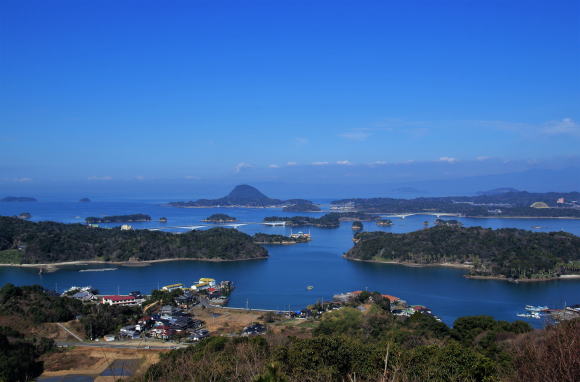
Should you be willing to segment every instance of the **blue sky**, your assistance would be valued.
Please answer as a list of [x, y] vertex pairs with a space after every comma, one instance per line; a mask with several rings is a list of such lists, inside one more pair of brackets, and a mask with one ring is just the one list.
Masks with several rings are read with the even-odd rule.
[[21, 185], [30, 191], [49, 183], [182, 180], [186, 182], [274, 181], [293, 176], [299, 181], [328, 177], [339, 183], [349, 173], [366, 174], [355, 181], [370, 184], [378, 177], [415, 180], [520, 171], [538, 167], [563, 168], [576, 164], [580, 150], [580, 3], [576, 1], [221, 1], [3, 1], [0, 6], [0, 184], [9, 190]]

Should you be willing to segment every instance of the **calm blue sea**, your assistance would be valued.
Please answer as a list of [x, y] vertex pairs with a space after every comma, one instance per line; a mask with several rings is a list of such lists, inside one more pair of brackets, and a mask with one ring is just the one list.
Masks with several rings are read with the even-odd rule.
[[[462, 270], [437, 267], [415, 268], [396, 265], [363, 263], [345, 260], [342, 256], [352, 245], [352, 231], [349, 223], [343, 223], [339, 229], [310, 229], [313, 239], [310, 243], [290, 246], [268, 246], [270, 257], [266, 260], [218, 263], [190, 261], [159, 263], [146, 267], [118, 267], [116, 271], [98, 272], [78, 272], [88, 266], [70, 267], [42, 275], [32, 269], [0, 267], [0, 285], [8, 282], [18, 285], [39, 284], [60, 292], [72, 286], [92, 285], [103, 293], [127, 293], [134, 290], [146, 292], [167, 284], [179, 282], [189, 285], [201, 277], [211, 277], [221, 280], [232, 280], [236, 286], [229, 306], [271, 309], [298, 309], [322, 299], [329, 300], [335, 293], [367, 289], [397, 296], [409, 302], [428, 306], [449, 325], [459, 316], [486, 314], [505, 320], [513, 321], [526, 304], [560, 307], [580, 302], [580, 280], [573, 280], [515, 284], [501, 281], [465, 279]], [[214, 213], [221, 212], [237, 217], [240, 222], [256, 223], [271, 215], [305, 215], [286, 213], [273, 209], [185, 209], [165, 207], [162, 200], [142, 200], [138, 201], [80, 203], [67, 201], [23, 203], [0, 203], [0, 215], [14, 215], [24, 212], [31, 212], [34, 221], [49, 220], [69, 223], [83, 222], [85, 217], [145, 213], [155, 218], [168, 217], [168, 223], [153, 222], [132, 224], [136, 228], [148, 228], [207, 225], [199, 221]], [[481, 226], [494, 228], [511, 227], [545, 232], [563, 230], [580, 236], [580, 220], [536, 219], [459, 219], [467, 226]], [[393, 227], [381, 228], [365, 222], [365, 230], [380, 230], [399, 233], [422, 229], [424, 220], [434, 224], [435, 216], [413, 216], [403, 219], [393, 218]], [[237, 228], [251, 235], [257, 232], [289, 234], [290, 228], [249, 224]], [[532, 325], [541, 326], [543, 322], [531, 320]], [[311, 292], [305, 288], [309, 285], [315, 286]], [[170, 229], [181, 233], [184, 229]]]

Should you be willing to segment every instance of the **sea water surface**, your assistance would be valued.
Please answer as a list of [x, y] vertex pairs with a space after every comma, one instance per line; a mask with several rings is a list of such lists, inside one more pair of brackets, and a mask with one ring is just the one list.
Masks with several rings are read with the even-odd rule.
[[[269, 259], [232, 262], [178, 261], [157, 263], [144, 267], [90, 265], [64, 267], [55, 272], [41, 274], [35, 269], [0, 267], [0, 285], [9, 282], [18, 285], [38, 284], [60, 292], [74, 285], [78, 286], [91, 285], [103, 293], [126, 293], [137, 290], [147, 293], [160, 286], [179, 282], [189, 286], [201, 277], [212, 277], [218, 280], [232, 280], [236, 287], [231, 297], [229, 306], [281, 310], [300, 309], [321, 299], [330, 300], [334, 294], [356, 290], [378, 291], [396, 296], [412, 304], [426, 305], [445, 322], [450, 325], [459, 316], [487, 314], [499, 319], [513, 321], [526, 304], [545, 305], [556, 308], [580, 302], [580, 280], [564, 280], [516, 284], [497, 280], [475, 280], [464, 278], [465, 270], [441, 267], [409, 267], [398, 265], [357, 262], [346, 260], [341, 256], [353, 245], [351, 223], [345, 222], [338, 229], [302, 228], [311, 232], [313, 239], [310, 243], [285, 246], [267, 246], [270, 255]], [[236, 217], [241, 225], [236, 228], [248, 234], [259, 232], [288, 235], [292, 229], [288, 227], [272, 227], [259, 224], [265, 216], [318, 215], [325, 213], [284, 213], [280, 209], [212, 208], [176, 208], [163, 206], [160, 200], [94, 203], [65, 202], [0, 203], [0, 215], [14, 215], [24, 212], [31, 212], [34, 221], [49, 220], [70, 223], [82, 223], [85, 217], [142, 213], [151, 215], [154, 221], [143, 223], [131, 223], [136, 229], [159, 228], [175, 232], [184, 232], [188, 228], [170, 228], [166, 227], [214, 226], [200, 221], [213, 213], [220, 212]], [[480, 226], [492, 228], [511, 227], [546, 232], [563, 230], [580, 236], [580, 220], [546, 219], [480, 219], [458, 218], [466, 226]], [[423, 229], [425, 220], [434, 225], [435, 216], [417, 215], [404, 218], [391, 218], [395, 224], [390, 227], [378, 227], [372, 223], [363, 223], [366, 231], [377, 230], [400, 233]], [[78, 272], [87, 269], [105, 268], [118, 268], [113, 271]], [[159, 217], [168, 217], [168, 223], [158, 223]], [[542, 321], [529, 320], [535, 326], [542, 326]], [[310, 292], [305, 288], [310, 285], [314, 287]]]

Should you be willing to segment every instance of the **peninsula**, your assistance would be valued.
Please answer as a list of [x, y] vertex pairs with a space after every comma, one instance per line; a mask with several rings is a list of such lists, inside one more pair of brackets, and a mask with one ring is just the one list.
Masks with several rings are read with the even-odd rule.
[[52, 222], [32, 222], [10, 217], [0, 217], [0, 264], [44, 264], [85, 261], [116, 262], [191, 259], [221, 261], [259, 259], [268, 257], [267, 250], [253, 243], [252, 237], [233, 229], [217, 228], [201, 231], [192, 231], [178, 235], [159, 231], [135, 230], [126, 231], [115, 229], [92, 228], [81, 224], [68, 224]]
[[115, 223], [138, 222], [146, 222], [151, 221], [151, 216], [144, 214], [133, 214], [131, 215], [119, 215], [115, 216], [93, 217], [88, 217], [84, 219], [87, 224], [110, 223]]
[[412, 265], [446, 265], [470, 268], [469, 277], [494, 278], [514, 280], [542, 280], [559, 278], [560, 276], [580, 274], [580, 237], [565, 232], [539, 233], [516, 229], [501, 229], [495, 230], [478, 227], [465, 228], [447, 225], [439, 225], [432, 228], [403, 234], [395, 234], [383, 232], [370, 232], [355, 234], [355, 246], [345, 254], [346, 259], [369, 261], [398, 263]]
[[299, 199], [283, 200], [270, 198], [254, 187], [247, 185], [237, 185], [227, 196], [216, 199], [200, 199], [195, 201], [181, 202], [171, 202], [167, 204], [172, 207], [193, 208], [231, 207], [254, 208], [306, 208], [310, 211], [317, 207], [311, 201]]
[[445, 213], [468, 217], [488, 217], [511, 218], [517, 217], [534, 218], [575, 218], [580, 219], [580, 192], [559, 193], [555, 192], [541, 193], [533, 193], [508, 189], [498, 189], [472, 196], [442, 197], [425, 197], [410, 199], [384, 198], [350, 199], [344, 199], [331, 202], [332, 209], [343, 211], [352, 211], [387, 214], [398, 214]]

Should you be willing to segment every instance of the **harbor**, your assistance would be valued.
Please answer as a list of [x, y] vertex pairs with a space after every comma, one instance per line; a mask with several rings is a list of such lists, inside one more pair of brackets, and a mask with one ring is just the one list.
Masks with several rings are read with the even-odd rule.
[[431, 309], [423, 305], [411, 305], [401, 298], [390, 295], [360, 290], [336, 294], [329, 300], [319, 299], [300, 309], [284, 309], [280, 310], [262, 309], [253, 309], [248, 305], [244, 307], [227, 307], [228, 297], [235, 288], [231, 281], [218, 281], [209, 277], [202, 277], [188, 286], [183, 283], [174, 283], [166, 285], [148, 295], [135, 290], [128, 294], [104, 295], [91, 286], [73, 286], [64, 291], [61, 296], [78, 300], [85, 304], [98, 304], [129, 307], [140, 313], [141, 318], [122, 327], [115, 333], [108, 334], [101, 338], [89, 338], [94, 341], [116, 342], [123, 341], [169, 341], [177, 344], [181, 343], [196, 342], [206, 337], [214, 335], [241, 336], [265, 334], [267, 326], [258, 321], [283, 321], [289, 324], [294, 320], [319, 320], [324, 313], [348, 307], [359, 309], [363, 312], [368, 309], [369, 304], [377, 304], [394, 316], [404, 320], [416, 314], [426, 315], [441, 323], [441, 320]]

